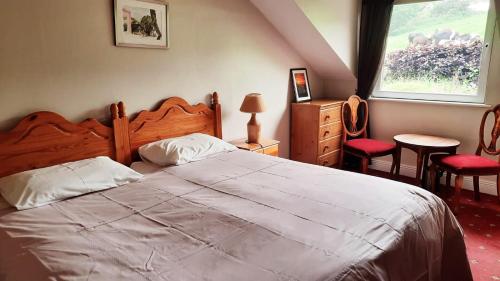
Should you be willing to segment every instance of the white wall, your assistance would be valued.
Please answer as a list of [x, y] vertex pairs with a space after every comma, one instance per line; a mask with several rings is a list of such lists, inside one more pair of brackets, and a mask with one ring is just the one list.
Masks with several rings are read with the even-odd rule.
[[358, 13], [360, 0], [250, 0], [280, 32], [294, 48], [312, 67], [323, 80], [325, 96], [336, 97], [346, 97], [353, 94], [356, 88], [357, 48]]
[[352, 73], [352, 78], [338, 77], [323, 77], [324, 81], [324, 89], [325, 95], [344, 99], [356, 93], [357, 83], [358, 43], [358, 32], [360, 0], [295, 0], [303, 10], [305, 14], [346, 66]]
[[355, 74], [357, 73], [357, 57], [358, 13], [360, 4], [360, 0], [295, 0], [302, 9], [306, 15], [342, 60], [347, 67]]
[[[165, 50], [114, 47], [112, 0], [87, 0], [83, 1], [51, 0], [38, 1], [24, 0], [3, 0], [0, 16], [3, 22], [13, 23], [13, 28], [3, 28], [0, 45], [0, 129], [8, 129], [26, 114], [40, 110], [56, 111], [72, 121], [79, 121], [87, 117], [108, 118], [107, 105], [120, 100], [124, 101], [130, 114], [144, 108], [150, 108], [160, 100], [170, 96], [180, 96], [192, 103], [205, 102], [208, 94], [213, 91], [220, 91], [223, 114], [223, 133], [225, 139], [244, 137], [249, 116], [238, 111], [241, 102], [245, 94], [252, 92], [262, 92], [271, 110], [259, 115], [263, 125], [263, 136], [282, 140], [281, 155], [288, 156], [289, 122], [289, 104], [292, 96], [289, 90], [289, 68], [307, 66], [303, 59], [294, 51], [273, 27], [248, 0], [170, 0], [170, 29], [171, 49]], [[312, 92], [322, 95], [322, 81], [310, 70]]]

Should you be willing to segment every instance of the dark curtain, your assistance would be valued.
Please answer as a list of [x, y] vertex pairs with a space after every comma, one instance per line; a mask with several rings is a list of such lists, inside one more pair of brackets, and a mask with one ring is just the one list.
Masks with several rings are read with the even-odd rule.
[[358, 71], [358, 95], [364, 99], [368, 98], [374, 87], [376, 78], [380, 65], [384, 51], [385, 43], [389, 28], [392, 11], [393, 10], [394, 0], [363, 0], [360, 21], [359, 48]]
[[[390, 23], [394, 2], [394, 0], [363, 0], [360, 21], [359, 44], [358, 73], [358, 84], [357, 95], [364, 99], [367, 99], [375, 86], [377, 74], [381, 64]], [[360, 165], [360, 160], [355, 157], [347, 156], [345, 166], [349, 169], [357, 169]], [[358, 128], [362, 126], [365, 112], [358, 112], [359, 120]], [[367, 129], [368, 137], [370, 137], [370, 128], [368, 125]]]

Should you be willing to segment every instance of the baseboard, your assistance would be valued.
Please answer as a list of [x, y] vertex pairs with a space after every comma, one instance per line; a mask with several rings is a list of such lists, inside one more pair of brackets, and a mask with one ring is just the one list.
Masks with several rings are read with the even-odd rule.
[[[483, 193], [492, 195], [497, 196], [497, 191], [496, 182], [494, 181], [487, 180], [480, 178], [480, 192]], [[378, 159], [372, 159], [372, 165], [370, 165], [370, 168], [376, 170], [387, 172], [389, 172], [391, 167], [392, 162]], [[400, 174], [404, 176], [415, 177], [416, 173], [416, 166], [401, 164], [400, 169]], [[464, 177], [463, 188], [469, 190], [473, 190], [473, 177]], [[444, 185], [445, 181], [445, 177], [443, 176], [441, 180]], [[454, 181], [454, 175], [452, 175], [452, 186]]]

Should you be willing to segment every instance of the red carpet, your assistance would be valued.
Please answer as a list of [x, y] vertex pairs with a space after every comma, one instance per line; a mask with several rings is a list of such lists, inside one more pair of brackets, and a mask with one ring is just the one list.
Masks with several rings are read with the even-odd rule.
[[[457, 217], [464, 230], [468, 256], [475, 281], [485, 281], [500, 280], [500, 204], [495, 196], [482, 195], [479, 202], [472, 200], [472, 192], [462, 191], [461, 208]], [[448, 203], [450, 195], [445, 195]]]
[[[473, 275], [475, 281], [487, 281], [500, 280], [500, 203], [495, 196], [481, 194], [481, 200], [478, 202], [473, 200], [473, 192], [464, 189], [461, 194], [461, 208], [457, 218], [461, 225], [464, 231], [468, 256]], [[444, 200], [450, 204], [450, 200], [454, 190], [444, 190], [441, 195]], [[369, 173], [373, 175], [390, 178], [387, 173], [371, 170]], [[410, 184], [414, 184], [416, 180], [402, 176], [401, 180]]]

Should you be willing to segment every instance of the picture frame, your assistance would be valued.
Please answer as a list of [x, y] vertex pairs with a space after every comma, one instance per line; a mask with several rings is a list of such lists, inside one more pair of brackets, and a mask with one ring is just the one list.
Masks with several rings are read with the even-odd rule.
[[297, 103], [311, 101], [311, 94], [309, 81], [308, 77], [307, 70], [306, 68], [295, 68], [290, 70], [291, 80], [292, 82], [295, 95], [295, 100]]
[[115, 36], [115, 45], [122, 47], [156, 48], [161, 49], [168, 49], [170, 44], [169, 35], [169, 5], [166, 1], [160, 0], [114, 0], [114, 14]]

